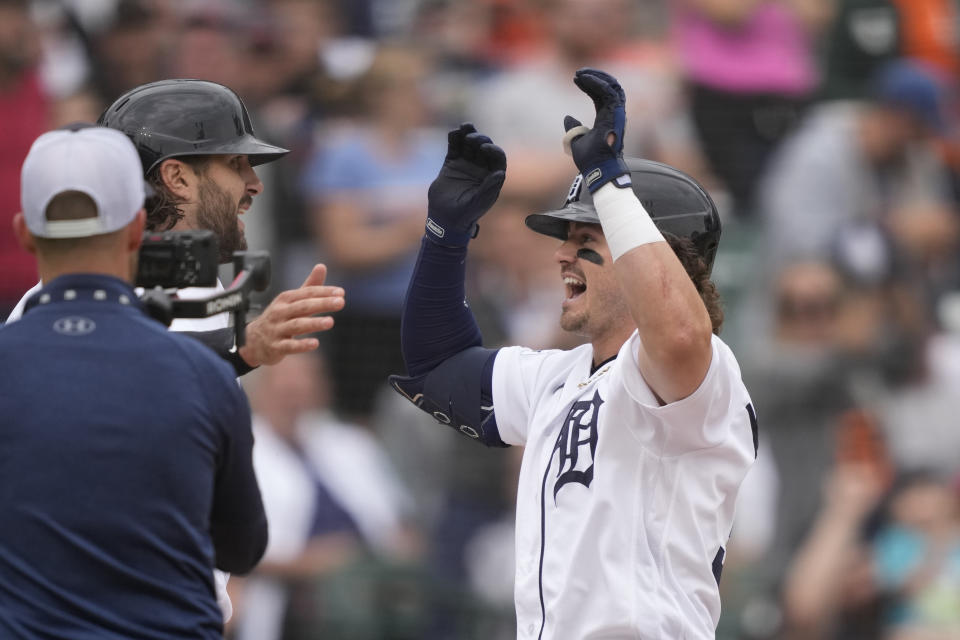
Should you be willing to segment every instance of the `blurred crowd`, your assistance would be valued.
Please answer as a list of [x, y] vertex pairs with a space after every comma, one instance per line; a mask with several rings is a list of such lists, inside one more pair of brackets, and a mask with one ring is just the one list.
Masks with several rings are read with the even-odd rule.
[[398, 342], [401, 306], [423, 229], [427, 188], [443, 161], [447, 128], [469, 120], [506, 150], [509, 164], [502, 196], [471, 245], [467, 293], [489, 346], [568, 347], [577, 341], [557, 326], [562, 286], [552, 255], [555, 241], [525, 229], [524, 215], [562, 205], [576, 168], [561, 148], [563, 115], [589, 118], [593, 107], [571, 81], [577, 67], [598, 66], [619, 78], [628, 95], [626, 152], [677, 166], [702, 182], [719, 206], [725, 227], [713, 276], [724, 296], [727, 322], [722, 335], [737, 354], [760, 421], [760, 455], [742, 490], [722, 581], [721, 639], [960, 639], [960, 152], [956, 92], [960, 69], [960, 1], [942, 0], [0, 0], [0, 319], [36, 280], [32, 259], [16, 247], [9, 222], [19, 207], [19, 170], [31, 142], [43, 131], [69, 122], [95, 121], [104, 107], [134, 85], [163, 78], [200, 78], [227, 84], [246, 101], [259, 137], [293, 151], [281, 161], [258, 168], [266, 189], [244, 217], [250, 246], [272, 252], [274, 290], [296, 287], [314, 261], [329, 265], [329, 281], [345, 287], [347, 304], [316, 354], [288, 358], [243, 378], [255, 415], [255, 460], [270, 526], [268, 555], [252, 575], [230, 580], [235, 612], [227, 633], [238, 640], [329, 638], [513, 638], [513, 504], [518, 453], [487, 450], [428, 419], [384, 387], [387, 375], [404, 371]]

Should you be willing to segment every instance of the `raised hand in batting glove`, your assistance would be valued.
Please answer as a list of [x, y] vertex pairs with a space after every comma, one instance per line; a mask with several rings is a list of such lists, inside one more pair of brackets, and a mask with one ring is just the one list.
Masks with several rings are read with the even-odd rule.
[[428, 190], [428, 217], [426, 223], [427, 237], [440, 244], [448, 246], [465, 246], [477, 233], [477, 222], [496, 201], [505, 178], [506, 158], [504, 151], [493, 143], [490, 138], [477, 132], [472, 124], [467, 123], [448, 133], [448, 150], [442, 168]]
[[591, 194], [605, 184], [612, 181], [619, 187], [630, 187], [630, 173], [623, 159], [623, 140], [625, 125], [625, 92], [614, 77], [602, 71], [585, 68], [577, 71], [574, 78], [575, 84], [593, 100], [596, 112], [595, 121], [590, 130], [574, 117], [567, 115], [563, 121], [566, 133], [565, 144], [569, 143], [573, 158]]

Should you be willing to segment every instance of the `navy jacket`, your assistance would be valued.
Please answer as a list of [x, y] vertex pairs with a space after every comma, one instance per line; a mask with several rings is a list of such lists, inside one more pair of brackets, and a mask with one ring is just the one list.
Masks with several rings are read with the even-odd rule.
[[252, 463], [252, 437], [248, 404], [230, 366], [191, 338], [172, 333], [145, 315], [132, 289], [125, 282], [107, 276], [80, 274], [57, 278], [32, 298], [21, 321], [0, 328], [0, 638], [221, 638], [222, 617], [216, 601], [212, 567], [235, 573], [248, 573], [261, 558], [267, 540], [266, 521]]

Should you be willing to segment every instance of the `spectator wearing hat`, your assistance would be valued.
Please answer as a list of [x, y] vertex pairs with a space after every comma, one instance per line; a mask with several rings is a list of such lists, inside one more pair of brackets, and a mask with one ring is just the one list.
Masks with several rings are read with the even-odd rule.
[[769, 254], [779, 260], [800, 255], [828, 255], [839, 231], [848, 225], [861, 223], [882, 224], [900, 208], [920, 206], [947, 208], [949, 192], [946, 170], [934, 151], [932, 140], [947, 129], [947, 89], [927, 66], [908, 60], [898, 60], [883, 67], [873, 80], [870, 98], [862, 101], [827, 102], [815, 109], [797, 131], [776, 154], [761, 185], [761, 212], [766, 223]]

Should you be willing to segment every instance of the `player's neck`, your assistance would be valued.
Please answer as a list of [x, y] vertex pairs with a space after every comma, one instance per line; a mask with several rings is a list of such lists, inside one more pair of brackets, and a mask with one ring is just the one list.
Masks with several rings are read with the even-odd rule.
[[598, 363], [594, 362], [591, 366], [590, 374], [591, 376], [602, 367], [612, 361], [617, 357], [614, 356], [602, 361]]
[[605, 332], [604, 335], [595, 337], [590, 341], [593, 348], [593, 355], [592, 364], [594, 368], [598, 368], [603, 363], [617, 356], [624, 343], [629, 339], [635, 329], [632, 325], [627, 325], [622, 330]]

